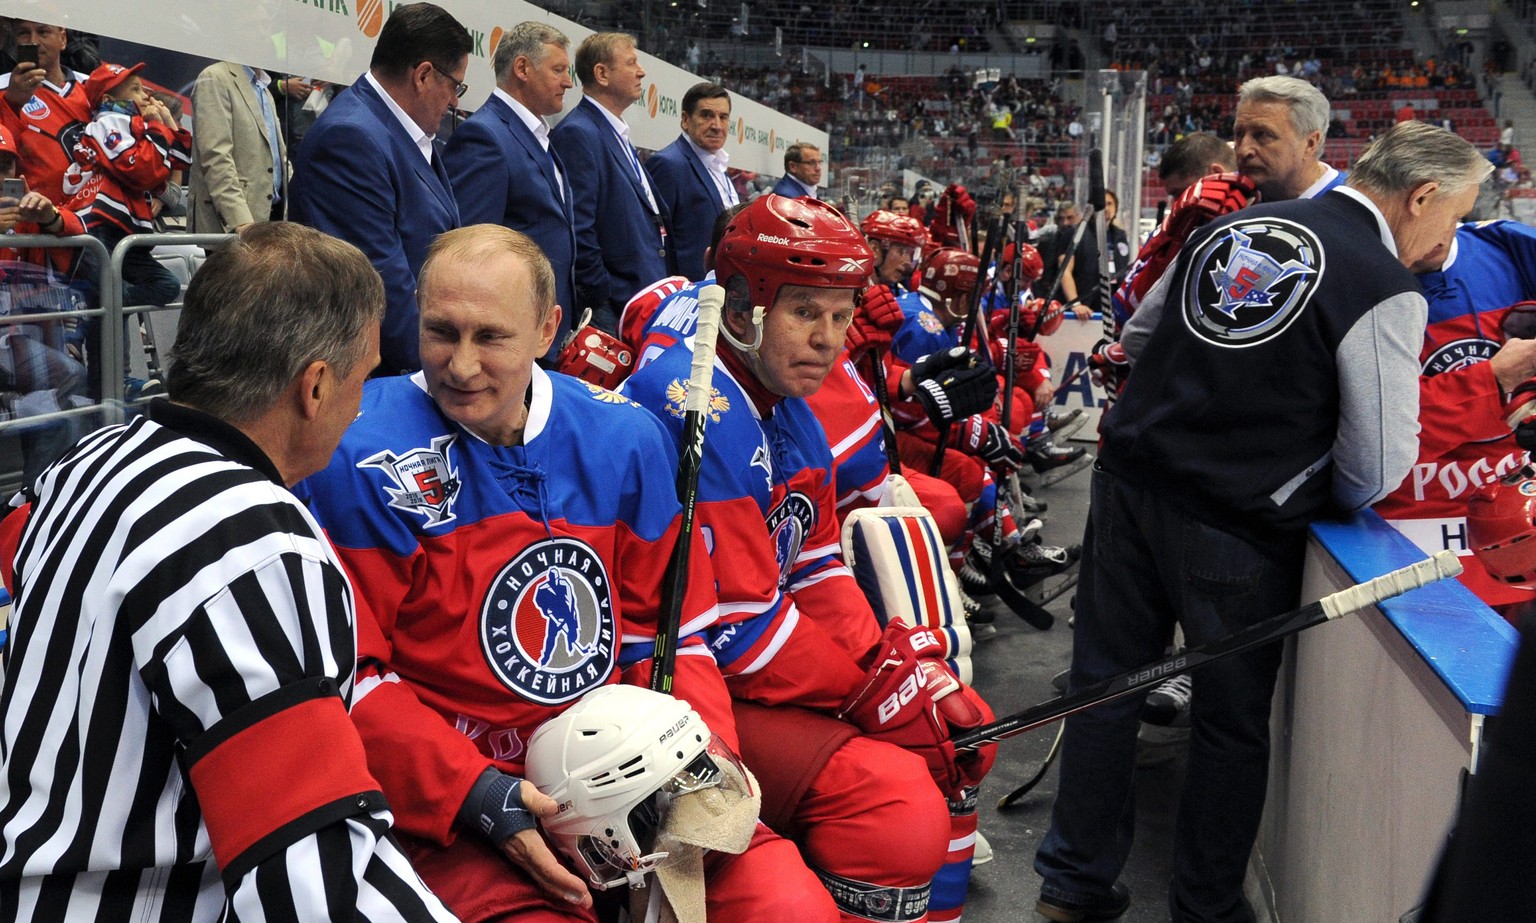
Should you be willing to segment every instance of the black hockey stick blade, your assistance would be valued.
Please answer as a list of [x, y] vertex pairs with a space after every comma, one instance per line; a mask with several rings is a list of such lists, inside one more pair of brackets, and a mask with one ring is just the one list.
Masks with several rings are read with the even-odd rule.
[[725, 295], [724, 288], [711, 284], [700, 291], [693, 357], [684, 414], [683, 435], [676, 486], [682, 509], [679, 533], [664, 576], [662, 607], [656, 633], [651, 688], [655, 691], [671, 694], [689, 567], [689, 559], [705, 437], [705, 421], [709, 408], [717, 336]]
[[994, 564], [988, 577], [988, 590], [994, 594], [1012, 611], [1028, 624], [1042, 631], [1050, 629], [1054, 624], [1055, 618], [1050, 612], [1029, 598], [1012, 584], [998, 566]]
[[1453, 551], [1442, 551], [1430, 558], [1390, 572], [1373, 580], [1332, 593], [1313, 603], [1257, 623], [1217, 641], [1189, 649], [1119, 675], [1105, 679], [1063, 697], [1033, 706], [952, 738], [956, 750], [970, 749], [1029, 731], [1097, 705], [1128, 695], [1210, 662], [1268, 644], [1308, 628], [1461, 572], [1462, 568]]
[[1010, 807], [1025, 795], [1034, 789], [1044, 777], [1060, 753], [1065, 727], [1063, 724], [1059, 729], [1048, 753], [1038, 770], [1030, 779], [1001, 798], [997, 803], [997, 809], [1002, 810]]

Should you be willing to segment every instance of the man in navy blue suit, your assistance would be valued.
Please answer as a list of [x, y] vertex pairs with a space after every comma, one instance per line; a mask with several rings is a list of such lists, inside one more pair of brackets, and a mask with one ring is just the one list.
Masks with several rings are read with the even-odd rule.
[[416, 278], [431, 242], [439, 233], [459, 226], [460, 218], [435, 135], [444, 116], [466, 89], [463, 81], [473, 40], [465, 27], [439, 6], [423, 2], [396, 7], [381, 29], [367, 73], [349, 89], [338, 95], [305, 136], [294, 160], [289, 217], [359, 246], [385, 280], [387, 307], [381, 333], [381, 371], [387, 374], [419, 370]]
[[625, 303], [643, 288], [672, 273], [665, 211], [629, 139], [629, 128], [622, 118], [625, 110], [641, 97], [645, 75], [633, 37], [622, 33], [595, 33], [582, 42], [575, 55], [575, 70], [583, 89], [583, 99], [551, 133], [551, 143], [567, 169], [574, 210], [576, 243], [576, 310], [592, 309], [594, 325], [614, 334]]
[[787, 149], [784, 156], [785, 174], [773, 188], [772, 193], [791, 198], [806, 197], [819, 198], [817, 189], [822, 179], [823, 171], [823, 155], [817, 147], [807, 142], [798, 142]]
[[670, 228], [678, 273], [698, 282], [706, 273], [704, 254], [709, 245], [714, 218], [723, 210], [740, 202], [727, 170], [728, 155], [724, 148], [729, 132], [731, 105], [729, 91], [713, 82], [701, 82], [689, 88], [682, 100], [681, 134], [676, 141], [649, 157], [644, 165], [660, 198], [673, 219]]
[[446, 148], [445, 161], [464, 226], [491, 222], [522, 232], [538, 243], [555, 272], [557, 305], [563, 314], [548, 358], [553, 358], [571, 327], [575, 305], [575, 268], [576, 242], [569, 173], [551, 146], [547, 119], [563, 109], [565, 91], [573, 86], [569, 73], [568, 37], [548, 24], [529, 21], [515, 26], [501, 38], [492, 58], [497, 84], [487, 102], [455, 131]]

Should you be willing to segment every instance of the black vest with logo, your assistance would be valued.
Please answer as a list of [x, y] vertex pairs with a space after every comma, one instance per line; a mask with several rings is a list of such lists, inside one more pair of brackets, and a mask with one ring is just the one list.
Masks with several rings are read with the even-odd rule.
[[1230, 533], [1261, 542], [1297, 536], [1309, 521], [1333, 510], [1330, 460], [1340, 409], [1337, 350], [1351, 328], [1384, 300], [1419, 289], [1415, 278], [1382, 243], [1377, 219], [1362, 203], [1334, 191], [1319, 198], [1262, 204], [1217, 220], [1191, 236], [1173, 268], [1163, 312], [1137, 360], [1123, 396], [1105, 419], [1100, 465], [1113, 474], [1183, 503], [1192, 515]]

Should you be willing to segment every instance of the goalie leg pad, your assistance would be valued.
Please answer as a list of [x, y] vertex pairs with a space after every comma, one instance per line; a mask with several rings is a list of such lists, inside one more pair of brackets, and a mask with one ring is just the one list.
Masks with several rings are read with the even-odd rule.
[[843, 556], [883, 628], [896, 618], [912, 626], [931, 629], [943, 647], [939, 655], [964, 682], [971, 678], [971, 637], [965, 622], [958, 582], [950, 567], [945, 545], [932, 518], [921, 507], [889, 507], [855, 510], [845, 520], [842, 533]]

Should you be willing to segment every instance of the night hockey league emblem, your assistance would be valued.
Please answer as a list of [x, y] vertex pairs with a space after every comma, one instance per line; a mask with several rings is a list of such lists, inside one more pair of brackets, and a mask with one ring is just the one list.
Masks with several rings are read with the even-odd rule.
[[766, 525], [772, 537], [780, 572], [780, 586], [784, 585], [793, 569], [802, 549], [806, 537], [814, 527], [815, 520], [814, 505], [807, 495], [797, 492], [791, 492], [775, 507], [770, 511], [766, 519]]
[[1194, 256], [1184, 290], [1184, 315], [1187, 326], [1198, 336], [1218, 346], [1240, 348], [1258, 345], [1280, 334], [1300, 315], [1318, 286], [1324, 269], [1322, 249], [1312, 231], [1287, 220], [1257, 218], [1243, 221], [1211, 236]]
[[1422, 362], [1422, 374], [1431, 376], [1468, 367], [1480, 362], [1489, 360], [1498, 349], [1500, 344], [1488, 339], [1473, 337], [1456, 339], [1440, 345]]
[[614, 669], [616, 652], [615, 627], [609, 579], [603, 563], [590, 546], [571, 537], [540, 542], [523, 551], [498, 573], [485, 598], [480, 621], [482, 651], [491, 670], [504, 685], [526, 699], [546, 705], [565, 704], [606, 681]]
[[449, 458], [449, 450], [457, 438], [457, 434], [433, 437], [429, 448], [418, 448], [399, 456], [388, 450], [382, 451], [358, 463], [359, 469], [376, 468], [385, 472], [397, 486], [384, 488], [389, 498], [388, 505], [393, 508], [422, 515], [426, 526], [438, 526], [454, 520], [452, 508], [461, 487], [461, 482]]
[[[667, 403], [663, 407], [668, 413], [680, 419], [684, 417], [687, 394], [690, 382], [684, 379], [674, 379], [666, 388]], [[721, 415], [729, 410], [731, 405], [728, 397], [721, 395], [718, 389], [711, 387], [709, 400], [706, 411], [710, 421], [716, 423], [720, 422]]]

